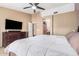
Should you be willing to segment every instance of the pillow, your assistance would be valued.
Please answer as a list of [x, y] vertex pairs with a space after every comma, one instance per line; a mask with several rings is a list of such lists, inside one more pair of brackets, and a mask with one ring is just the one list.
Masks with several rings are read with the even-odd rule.
[[69, 38], [68, 36], [69, 42], [71, 45], [77, 52], [79, 55], [79, 32], [75, 32], [72, 34], [70, 34]]
[[73, 36], [75, 32], [71, 32], [66, 35], [67, 39], [69, 39]]

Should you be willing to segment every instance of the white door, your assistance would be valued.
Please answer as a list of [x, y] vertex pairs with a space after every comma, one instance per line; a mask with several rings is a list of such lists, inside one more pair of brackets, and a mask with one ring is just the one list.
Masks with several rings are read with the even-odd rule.
[[28, 35], [29, 37], [33, 36], [33, 25], [30, 21], [28, 24]]

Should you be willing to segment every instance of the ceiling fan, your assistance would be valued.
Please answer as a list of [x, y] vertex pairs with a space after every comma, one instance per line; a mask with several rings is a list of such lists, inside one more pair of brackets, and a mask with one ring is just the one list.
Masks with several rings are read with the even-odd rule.
[[28, 3], [31, 5], [27, 7], [22, 8], [25, 9], [32, 8], [35, 14], [36, 10], [37, 9], [46, 10], [43, 8], [38, 6], [39, 3]]

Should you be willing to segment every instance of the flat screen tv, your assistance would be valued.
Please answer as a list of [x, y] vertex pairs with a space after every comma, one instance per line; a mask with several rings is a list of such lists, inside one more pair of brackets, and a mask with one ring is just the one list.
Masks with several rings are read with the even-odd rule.
[[5, 24], [5, 29], [20, 29], [21, 31], [22, 27], [22, 22], [12, 20], [8, 19], [6, 19]]

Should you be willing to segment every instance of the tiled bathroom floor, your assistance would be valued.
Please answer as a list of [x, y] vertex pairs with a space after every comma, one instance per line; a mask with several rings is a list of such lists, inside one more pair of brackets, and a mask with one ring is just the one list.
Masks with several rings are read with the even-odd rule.
[[4, 48], [0, 48], [0, 56], [8, 56], [8, 54], [6, 53], [4, 53]]

